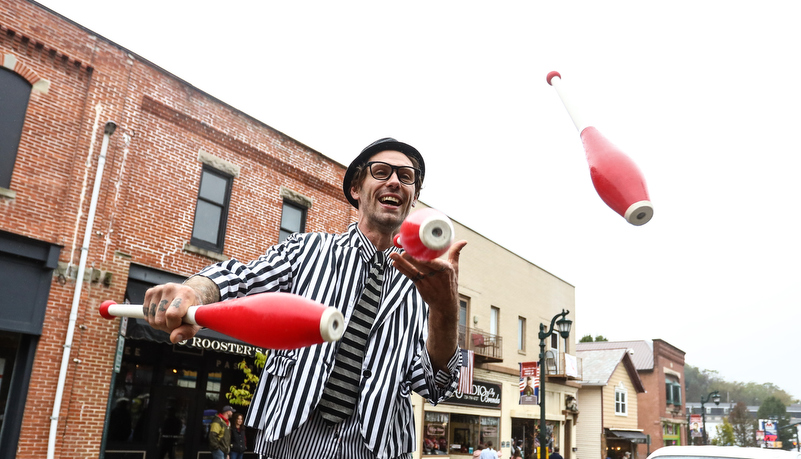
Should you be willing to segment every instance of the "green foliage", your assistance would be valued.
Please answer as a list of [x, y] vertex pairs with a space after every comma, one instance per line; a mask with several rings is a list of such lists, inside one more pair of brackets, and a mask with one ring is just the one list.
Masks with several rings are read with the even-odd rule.
[[[244, 375], [244, 381], [238, 386], [231, 385], [229, 390], [226, 394], [226, 398], [233, 404], [243, 406], [248, 406], [253, 396], [251, 389], [259, 382], [259, 376], [251, 370], [251, 365], [248, 365], [247, 361], [243, 360], [237, 364], [237, 368], [243, 371]], [[257, 352], [254, 361], [252, 365], [256, 368], [261, 369], [264, 367], [266, 360], [266, 354], [262, 354], [261, 352]]]
[[772, 383], [764, 383], [760, 384], [753, 382], [746, 383], [725, 381], [716, 370], [701, 370], [686, 363], [684, 369], [685, 377], [685, 392], [687, 401], [700, 402], [701, 398], [706, 398], [713, 390], [719, 390], [721, 397], [721, 402], [743, 402], [748, 405], [759, 405], [770, 397], [777, 397], [785, 406], [795, 402], [792, 396]]
[[727, 418], [723, 418], [723, 425], [716, 426], [716, 437], [711, 440], [712, 445], [731, 446], [735, 445], [735, 438], [733, 426], [729, 422]]
[[589, 334], [587, 334], [578, 341], [582, 343], [587, 342], [605, 342], [609, 340], [602, 335], [597, 335], [593, 340], [593, 337]]
[[764, 400], [757, 411], [757, 415], [758, 419], [768, 419], [772, 418], [780, 420], [786, 417], [786, 405], [778, 397], [772, 396]]
[[786, 411], [786, 406], [780, 398], [772, 396], [766, 399], [760, 406], [757, 413], [757, 419], [773, 419], [777, 421], [778, 427], [778, 439], [783, 445], [785, 449], [791, 446], [794, 438], [794, 429], [782, 429], [791, 423], [791, 418]]
[[730, 412], [728, 421], [732, 424], [735, 441], [735, 445], [744, 447], [757, 446], [755, 436], [756, 426], [756, 422], [749, 414], [747, 406], [744, 402], [738, 402]]

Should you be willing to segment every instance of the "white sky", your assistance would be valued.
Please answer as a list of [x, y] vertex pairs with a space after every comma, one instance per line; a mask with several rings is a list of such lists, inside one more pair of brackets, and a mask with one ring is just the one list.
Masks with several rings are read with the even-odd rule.
[[[382, 2], [322, 1], [154, 1], [44, 0], [43, 4], [299, 141], [346, 165], [368, 143], [388, 135], [416, 146], [426, 158], [428, 180], [421, 200], [577, 287], [575, 337], [602, 334], [613, 341], [661, 338], [686, 352], [687, 364], [719, 371], [728, 381], [772, 383], [801, 398], [799, 370], [799, 261], [801, 257], [799, 201], [801, 73], [801, 3], [792, 1], [737, 2], [725, 1], [619, 2], [613, 1]], [[592, 186], [579, 135], [545, 74], [556, 69], [586, 120], [631, 157], [644, 173], [656, 213], [647, 225], [634, 228], [602, 202]]]

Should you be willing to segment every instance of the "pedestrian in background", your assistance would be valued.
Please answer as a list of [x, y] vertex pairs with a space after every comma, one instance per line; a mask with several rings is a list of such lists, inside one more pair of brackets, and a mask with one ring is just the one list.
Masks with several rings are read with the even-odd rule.
[[231, 436], [230, 417], [236, 411], [230, 406], [226, 405], [213, 419], [210, 427], [209, 438], [209, 448], [213, 459], [227, 459], [230, 452]]
[[233, 425], [231, 429], [231, 448], [230, 459], [243, 459], [243, 455], [247, 448], [246, 433], [244, 425], [244, 417], [242, 413], [235, 413], [233, 420]]

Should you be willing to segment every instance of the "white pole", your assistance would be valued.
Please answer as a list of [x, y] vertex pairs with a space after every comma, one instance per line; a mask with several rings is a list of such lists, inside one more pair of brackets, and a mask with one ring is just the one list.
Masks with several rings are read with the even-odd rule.
[[58, 420], [63, 397], [64, 387], [69, 366], [70, 353], [74, 335], [74, 331], [81, 294], [88, 253], [102, 178], [106, 155], [110, 137], [116, 129], [117, 125], [109, 120], [105, 125], [104, 134], [90, 204], [78, 269], [74, 294], [69, 319], [62, 360], [59, 375], [51, 420], [48, 444], [47, 459], [54, 459]]
[[568, 95], [562, 86], [561, 77], [558, 72], [551, 72], [548, 76], [548, 82], [556, 91], [579, 133], [581, 133], [587, 126], [582, 117], [580, 112], [570, 99]]

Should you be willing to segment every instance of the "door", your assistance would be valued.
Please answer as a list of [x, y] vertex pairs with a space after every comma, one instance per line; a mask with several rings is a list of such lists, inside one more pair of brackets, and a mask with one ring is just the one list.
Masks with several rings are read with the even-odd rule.
[[196, 403], [196, 390], [182, 387], [161, 386], [154, 389], [153, 394], [152, 407], [154, 407], [148, 434], [148, 440], [149, 449], [147, 457], [154, 457], [158, 459], [187, 459], [196, 457], [197, 443], [196, 438], [198, 430], [192, 428], [192, 420], [198, 420], [202, 418], [202, 413], [198, 411], [198, 403]]

